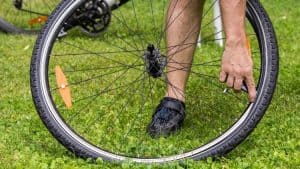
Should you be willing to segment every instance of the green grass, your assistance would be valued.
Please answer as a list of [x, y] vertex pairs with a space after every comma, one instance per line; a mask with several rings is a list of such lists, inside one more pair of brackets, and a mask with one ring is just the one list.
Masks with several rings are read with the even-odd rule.
[[[223, 158], [214, 161], [210, 159], [203, 161], [187, 161], [183, 163], [173, 163], [160, 166], [156, 165], [152, 166], [128, 163], [120, 164], [113, 164], [101, 161], [93, 162], [75, 157], [56, 141], [49, 133], [42, 123], [37, 114], [33, 105], [30, 93], [29, 80], [29, 67], [32, 48], [36, 37], [32, 36], [17, 36], [0, 34], [0, 77], [1, 81], [0, 86], [0, 140], [0, 168], [115, 168], [200, 168], [296, 168], [300, 166], [299, 122], [300, 122], [299, 112], [300, 92], [299, 88], [300, 80], [296, 77], [300, 75], [300, 58], [296, 55], [300, 54], [300, 47], [296, 44], [299, 38], [297, 24], [299, 21], [299, 4], [296, 0], [278, 1], [270, 1], [264, 0], [263, 3], [268, 11], [276, 30], [280, 48], [280, 72], [277, 89], [273, 101], [266, 114], [254, 132], [239, 146], [232, 152]], [[89, 40], [83, 36], [78, 38], [69, 37], [73, 42], [82, 39], [92, 45], [96, 45], [96, 42]], [[207, 121], [211, 119], [204, 115], [198, 117], [203, 118]], [[186, 131], [189, 131], [189, 125], [186, 125]], [[193, 123], [202, 123], [197, 120]], [[109, 98], [106, 99], [109, 105]], [[187, 133], [194, 134], [193, 132], [185, 132]], [[111, 140], [114, 137], [105, 139]]]

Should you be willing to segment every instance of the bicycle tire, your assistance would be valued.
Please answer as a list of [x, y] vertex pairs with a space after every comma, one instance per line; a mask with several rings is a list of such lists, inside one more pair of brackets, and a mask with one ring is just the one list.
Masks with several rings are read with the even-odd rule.
[[0, 29], [5, 32], [8, 33], [20, 33], [23, 31], [19, 29], [10, 24], [4, 20], [5, 19], [0, 18]]
[[125, 155], [118, 155], [102, 149], [92, 144], [76, 133], [73, 128], [68, 125], [61, 116], [52, 98], [52, 94], [49, 94], [50, 91], [48, 77], [47, 73], [51, 49], [62, 26], [62, 24], [84, 1], [69, 1], [65, 0], [59, 4], [54, 13], [49, 18], [44, 28], [40, 33], [34, 48], [31, 62], [30, 77], [32, 95], [35, 106], [42, 121], [53, 136], [63, 145], [69, 150], [74, 153], [79, 157], [95, 159], [99, 157], [110, 161], [118, 161], [130, 160], [142, 163], [161, 163], [189, 158], [199, 160], [208, 157], [215, 157], [225, 155], [236, 147], [251, 133], [262, 118], [266, 111], [271, 101], [275, 89], [279, 66], [278, 51], [278, 47], [275, 32], [271, 22], [266, 12], [258, 0], [247, 0], [247, 17], [250, 21], [256, 34], [260, 50], [262, 67], [259, 78], [258, 87], [258, 94], [256, 102], [248, 105], [247, 109], [231, 127], [220, 136], [212, 140], [207, 144], [197, 149], [190, 152], [172, 156], [152, 158], [129, 157]]

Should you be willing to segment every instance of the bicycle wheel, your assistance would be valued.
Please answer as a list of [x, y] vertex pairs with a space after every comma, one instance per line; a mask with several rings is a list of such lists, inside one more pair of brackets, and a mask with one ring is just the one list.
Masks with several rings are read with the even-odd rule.
[[57, 0], [50, 1], [44, 0], [2, 0], [0, 8], [0, 29], [5, 32], [10, 33], [22, 33], [27, 34], [36, 33], [40, 30], [42, 25], [46, 22], [48, 16], [55, 7], [61, 1]]
[[[109, 18], [109, 27], [97, 38], [84, 38], [78, 35], [77, 28], [68, 29], [68, 36], [60, 37], [60, 31], [73, 24], [74, 18], [84, 12], [93, 13], [85, 8], [86, 3], [105, 3], [100, 0], [78, 1], [63, 1], [57, 8], [38, 37], [31, 62], [31, 91], [36, 108], [43, 122], [54, 137], [70, 151], [83, 158], [101, 158], [112, 161], [119, 161], [130, 160], [143, 163], [160, 163], [189, 158], [196, 159], [201, 159], [211, 156], [221, 156], [232, 150], [248, 136], [262, 118], [270, 103], [275, 88], [278, 70], [278, 49], [274, 30], [266, 12], [257, 0], [248, 0], [247, 5], [247, 21], [246, 28], [254, 64], [254, 74], [257, 86], [257, 100], [253, 103], [249, 103], [247, 97], [247, 91], [245, 87], [242, 93], [236, 93], [230, 90], [223, 90], [227, 87], [218, 81], [221, 55], [224, 49], [215, 43], [213, 27], [212, 7], [215, 2], [206, 3], [203, 14], [203, 21], [201, 29], [202, 37], [197, 43], [201, 43], [201, 47], [196, 50], [186, 89], [186, 97], [187, 116], [183, 128], [178, 132], [166, 138], [162, 137], [153, 139], [145, 132], [153, 111], [160, 100], [164, 95], [168, 83], [164, 61], [172, 61], [172, 55], [165, 57], [167, 49], [173, 46], [166, 46], [164, 36], [169, 24], [164, 24], [168, 1], [164, 0], [132, 0], [111, 13], [108, 9], [102, 9]], [[153, 75], [149, 69], [149, 58], [145, 55], [150, 52], [148, 46], [153, 45], [160, 54], [155, 63], [159, 63], [160, 75]], [[175, 46], [189, 46], [183, 38], [181, 43]], [[83, 22], [91, 23], [85, 20]]]
[[[5, 32], [9, 33], [26, 34], [31, 34], [39, 32], [39, 31], [45, 23], [52, 10], [54, 10], [57, 5], [60, 1], [60, 0], [47, 1], [47, 0], [3, 0], [0, 7], [0, 29]], [[127, 2], [129, 0], [122, 0], [117, 3], [112, 0], [108, 0], [113, 9], [115, 9], [119, 6]], [[83, 28], [82, 32], [90, 36], [96, 36], [101, 32], [92, 32]]]

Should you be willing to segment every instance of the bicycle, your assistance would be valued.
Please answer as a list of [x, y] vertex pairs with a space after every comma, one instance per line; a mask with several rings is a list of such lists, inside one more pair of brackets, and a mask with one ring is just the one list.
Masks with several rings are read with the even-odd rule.
[[[57, 0], [48, 1], [46, 0], [34, 0], [36, 1], [29, 0], [5, 0], [1, 2], [0, 11], [0, 30], [1, 30], [7, 33], [20, 34], [34, 34], [38, 33], [47, 20], [47, 19], [51, 12], [57, 5], [61, 1]], [[87, 30], [82, 29], [82, 31], [88, 35], [95, 36], [94, 34], [90, 34]], [[129, 0], [122, 0], [123, 4]], [[110, 5], [114, 5], [112, 0]], [[107, 1], [110, 2], [110, 0]]]
[[33, 1], [23, 0], [5, 0], [1, 2], [0, 11], [0, 30], [1, 30], [7, 33], [24, 34], [33, 34], [39, 31], [46, 21], [50, 13], [60, 1], [56, 0], [52, 1], [38, 0]]
[[[190, 158], [197, 160], [209, 157], [217, 157], [227, 154], [242, 142], [254, 129], [265, 113], [270, 103], [275, 89], [278, 72], [278, 48], [274, 30], [266, 12], [258, 0], [248, 0], [246, 13], [247, 23], [248, 48], [252, 55], [257, 89], [257, 100], [253, 103], [249, 103], [247, 97], [247, 90], [245, 86], [242, 93], [236, 93], [218, 82], [220, 59], [223, 49], [220, 45], [216, 44], [211, 23], [219, 16], [212, 18], [210, 11], [216, 1], [206, 5], [202, 16], [203, 20], [201, 29], [202, 37], [197, 43], [202, 43], [195, 53], [186, 92], [187, 117], [183, 129], [167, 138], [152, 139], [145, 131], [154, 109], [164, 94], [166, 85], [169, 81], [166, 77], [166, 62], [172, 61], [172, 55], [166, 57], [165, 51], [176, 46], [165, 46], [164, 35], [171, 23], [164, 24], [167, 0], [149, 0], [151, 1], [131, 0], [112, 12], [109, 4], [102, 0], [82, 0], [70, 1], [66, 0], [60, 3], [48, 20], [44, 28], [39, 35], [33, 53], [30, 72], [32, 97], [37, 111], [43, 122], [52, 135], [64, 146], [79, 157], [96, 159], [97, 158], [118, 162], [128, 160], [141, 163], [162, 163]], [[85, 28], [95, 33], [101, 32], [97, 38], [79, 36], [77, 26]], [[190, 45], [184, 38], [179, 46], [183, 48]]]

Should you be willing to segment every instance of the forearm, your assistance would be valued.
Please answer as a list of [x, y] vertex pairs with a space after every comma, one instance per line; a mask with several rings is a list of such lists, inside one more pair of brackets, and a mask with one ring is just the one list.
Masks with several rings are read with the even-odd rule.
[[220, 0], [221, 10], [224, 29], [225, 34], [226, 38], [226, 46], [228, 47], [232, 47], [230, 46], [236, 47], [239, 45], [246, 45], [245, 21], [246, 1], [246, 0]]

